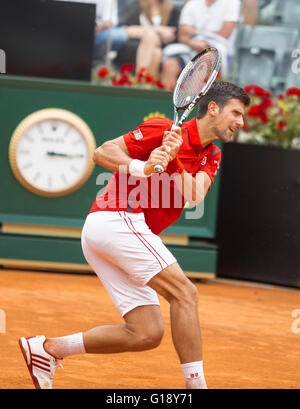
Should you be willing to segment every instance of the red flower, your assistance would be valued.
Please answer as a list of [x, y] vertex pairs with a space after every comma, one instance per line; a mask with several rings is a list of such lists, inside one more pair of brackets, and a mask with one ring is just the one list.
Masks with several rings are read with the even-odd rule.
[[105, 78], [109, 73], [109, 70], [105, 67], [101, 67], [103, 68], [100, 68], [98, 72], [98, 76], [101, 78]]
[[286, 126], [287, 125], [285, 121], [281, 120], [280, 119], [277, 123], [277, 128], [281, 130], [283, 130]]
[[260, 118], [262, 122], [266, 124], [266, 123], [270, 122], [270, 120], [266, 113], [263, 113], [259, 115], [259, 119]]
[[123, 74], [129, 73], [134, 71], [134, 64], [128, 63], [124, 64], [123, 64], [120, 69], [120, 73]]
[[244, 88], [245, 92], [246, 92], [256, 97], [266, 98], [270, 98], [271, 97], [271, 93], [269, 91], [265, 90], [262, 88], [256, 85], [249, 85]]
[[129, 80], [128, 76], [124, 74], [120, 77], [119, 81], [119, 85], [122, 85], [120, 86], [127, 84]]
[[119, 81], [116, 77], [113, 77], [111, 81], [112, 85], [115, 86], [120, 86]]
[[141, 78], [144, 76], [144, 72], [146, 71], [146, 67], [140, 67], [137, 73], [138, 77]]
[[254, 91], [254, 90], [256, 86], [254, 85], [249, 85], [244, 87], [245, 92], [250, 93], [253, 91]]
[[261, 96], [264, 98], [271, 98], [271, 93], [269, 91], [265, 90], [263, 90], [263, 92]]
[[146, 72], [145, 79], [147, 83], [152, 83], [153, 82], [153, 78], [151, 74], [147, 73]]
[[161, 81], [157, 80], [155, 83], [158, 88], [161, 89], [165, 89], [165, 87], [163, 83]]
[[279, 100], [283, 100], [285, 97], [285, 95], [281, 93], [282, 94], [279, 94], [278, 98]]
[[300, 97], [300, 89], [296, 88], [297, 87], [293, 87], [288, 89], [287, 89], [286, 93], [288, 96], [292, 95], [296, 95], [299, 99]]
[[111, 82], [113, 86], [119, 86], [128, 85], [132, 85], [132, 83], [127, 75], [123, 74], [124, 75], [121, 75], [119, 79], [115, 77], [112, 78]]
[[259, 106], [264, 110], [268, 108], [273, 106], [273, 103], [271, 99], [264, 99], [260, 105]]
[[248, 115], [251, 117], [259, 117], [263, 112], [263, 111], [260, 106], [261, 105], [254, 105], [250, 107], [248, 111]]
[[263, 99], [261, 103], [258, 105], [254, 105], [250, 106], [249, 111], [248, 109], [248, 114], [250, 117], [254, 117], [259, 118], [265, 123], [269, 122], [269, 120], [266, 113], [266, 109], [273, 106], [273, 103], [271, 99]]

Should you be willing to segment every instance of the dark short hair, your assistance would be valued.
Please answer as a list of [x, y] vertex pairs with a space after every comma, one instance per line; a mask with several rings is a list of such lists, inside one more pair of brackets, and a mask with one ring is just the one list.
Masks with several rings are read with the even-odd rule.
[[244, 89], [232, 83], [223, 81], [216, 81], [211, 87], [204, 97], [199, 101], [197, 113], [197, 120], [205, 116], [208, 108], [208, 104], [213, 101], [222, 109], [232, 99], [237, 99], [241, 101], [245, 106], [249, 106], [250, 102], [250, 98], [248, 94], [244, 90]]

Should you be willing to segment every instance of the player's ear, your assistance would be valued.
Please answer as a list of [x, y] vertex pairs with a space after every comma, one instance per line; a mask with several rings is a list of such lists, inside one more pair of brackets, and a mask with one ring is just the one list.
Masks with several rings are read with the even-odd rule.
[[207, 112], [210, 116], [214, 117], [218, 115], [220, 110], [219, 111], [219, 107], [214, 101], [210, 101], [212, 102], [209, 102]]

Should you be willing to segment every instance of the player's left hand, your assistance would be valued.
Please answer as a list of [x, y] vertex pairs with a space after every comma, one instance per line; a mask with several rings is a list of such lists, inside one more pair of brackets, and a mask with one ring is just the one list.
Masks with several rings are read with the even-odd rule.
[[144, 168], [144, 172], [146, 176], [148, 176], [155, 172], [155, 167], [158, 165], [165, 169], [167, 168], [168, 164], [171, 160], [171, 158], [168, 151], [169, 151], [166, 146], [162, 145], [152, 151]]
[[169, 154], [171, 158], [171, 160], [175, 159], [181, 146], [183, 141], [182, 138], [181, 133], [181, 129], [178, 127], [173, 130], [169, 131], [165, 131], [162, 142], [163, 142], [163, 146], [169, 147], [168, 148]]

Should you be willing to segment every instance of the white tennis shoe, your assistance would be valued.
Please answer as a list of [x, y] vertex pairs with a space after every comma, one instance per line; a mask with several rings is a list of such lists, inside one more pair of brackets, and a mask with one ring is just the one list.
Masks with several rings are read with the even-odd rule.
[[51, 355], [46, 352], [43, 345], [46, 339], [47, 338], [43, 335], [24, 338], [19, 338], [19, 344], [25, 360], [28, 369], [36, 389], [52, 389], [52, 380], [54, 376], [57, 365], [63, 366], [60, 363], [62, 359], [57, 359]]

